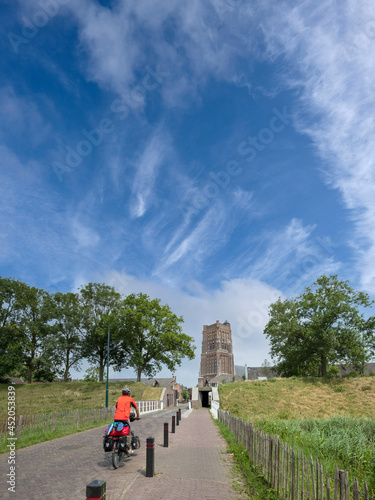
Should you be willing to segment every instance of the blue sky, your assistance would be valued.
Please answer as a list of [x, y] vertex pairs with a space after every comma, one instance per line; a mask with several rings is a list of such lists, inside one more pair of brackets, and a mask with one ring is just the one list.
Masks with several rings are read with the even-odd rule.
[[321, 274], [337, 274], [356, 288], [375, 294], [375, 240], [374, 143], [375, 7], [371, 1], [290, 1], [200, 0], [180, 1], [18, 0], [0, 1], [1, 17], [0, 149], [1, 275], [14, 277], [52, 292], [73, 290], [90, 281], [107, 282], [124, 294], [143, 292], [160, 299], [185, 319], [185, 331], [196, 339], [197, 358], [177, 371], [179, 381], [189, 386], [198, 383], [202, 325], [227, 320], [232, 324], [235, 363], [258, 367], [268, 356], [268, 345], [262, 333], [269, 304], [279, 297], [298, 295]]

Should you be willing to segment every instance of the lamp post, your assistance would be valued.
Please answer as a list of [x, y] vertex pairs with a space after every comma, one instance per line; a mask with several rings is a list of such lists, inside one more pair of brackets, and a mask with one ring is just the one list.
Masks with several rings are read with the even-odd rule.
[[123, 318], [134, 316], [137, 314], [129, 314], [127, 315], [121, 316], [117, 318], [116, 318], [108, 323], [107, 347], [107, 367], [106, 388], [106, 408], [108, 408], [109, 392], [109, 355], [110, 335], [110, 327], [111, 323], [112, 323]]

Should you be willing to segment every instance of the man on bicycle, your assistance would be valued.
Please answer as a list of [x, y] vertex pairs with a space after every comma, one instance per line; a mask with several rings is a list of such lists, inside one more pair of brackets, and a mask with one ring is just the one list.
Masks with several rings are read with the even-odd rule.
[[[136, 420], [140, 420], [139, 410], [136, 403], [134, 399], [130, 396], [131, 392], [129, 388], [123, 388], [122, 391], [122, 396], [119, 397], [116, 404], [116, 410], [114, 416], [114, 422], [121, 422], [130, 426], [130, 414], [132, 407], [136, 410]], [[132, 443], [134, 440], [134, 434], [135, 433], [131, 432], [132, 438]]]

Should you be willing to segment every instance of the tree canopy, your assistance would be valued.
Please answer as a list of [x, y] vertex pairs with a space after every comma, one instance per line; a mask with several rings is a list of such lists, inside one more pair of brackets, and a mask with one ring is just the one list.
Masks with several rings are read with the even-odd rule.
[[193, 344], [193, 338], [183, 333], [182, 328], [183, 318], [173, 314], [168, 305], [161, 305], [159, 299], [151, 299], [144, 293], [128, 295], [122, 305], [125, 314], [135, 314], [124, 318], [123, 327], [126, 333], [123, 342], [123, 349], [128, 353], [129, 359], [127, 364], [135, 369], [137, 374], [137, 380], [140, 381], [142, 373], [149, 377], [154, 376], [164, 365], [173, 372], [181, 363], [183, 358], [193, 359], [195, 346]]
[[270, 306], [270, 318], [265, 328], [264, 332], [270, 341], [272, 358], [276, 360], [276, 370], [282, 376], [302, 375], [325, 376], [329, 366], [334, 364], [353, 365], [359, 372], [363, 371], [366, 362], [370, 360], [374, 350], [374, 335], [375, 321], [374, 317], [365, 318], [363, 311], [374, 303], [365, 292], [357, 292], [350, 287], [347, 281], [340, 281], [336, 275], [330, 276], [322, 275], [311, 287], [307, 287], [302, 295], [293, 299], [279, 300]]
[[52, 294], [17, 280], [0, 277], [0, 381], [4, 381], [10, 376], [19, 376], [26, 377], [28, 382], [37, 381], [53, 381], [58, 374], [63, 375], [65, 382], [69, 377], [69, 369], [79, 369], [81, 360], [86, 359], [98, 375], [99, 381], [103, 381], [107, 362], [107, 346], [109, 337], [109, 365], [115, 370], [131, 367], [135, 368], [138, 378], [143, 374], [153, 377], [165, 364], [172, 372], [184, 357], [194, 358], [193, 339], [182, 332], [181, 325], [183, 319], [173, 314], [168, 305], [161, 305], [159, 299], [151, 299], [145, 294], [122, 296], [112, 287], [102, 283], [89, 283], [81, 288], [78, 293], [57, 293]]
[[[82, 353], [90, 362], [99, 367], [99, 381], [103, 382], [107, 356], [108, 323], [119, 315], [119, 309], [121, 301], [121, 295], [112, 287], [105, 284], [95, 283], [90, 283], [80, 289], [80, 297], [84, 315], [83, 324], [84, 333]], [[117, 324], [113, 324], [112, 333], [110, 337], [109, 356], [110, 365], [117, 367], [124, 367], [125, 356], [115, 339], [117, 338], [116, 333]]]
[[64, 382], [68, 381], [70, 375], [69, 370], [74, 367], [76, 370], [80, 370], [80, 362], [83, 357], [84, 310], [81, 304], [79, 295], [75, 293], [69, 292], [65, 293], [57, 292], [51, 298], [51, 305], [55, 322], [53, 328], [53, 333], [47, 347], [50, 359], [57, 368], [57, 373], [63, 377]]

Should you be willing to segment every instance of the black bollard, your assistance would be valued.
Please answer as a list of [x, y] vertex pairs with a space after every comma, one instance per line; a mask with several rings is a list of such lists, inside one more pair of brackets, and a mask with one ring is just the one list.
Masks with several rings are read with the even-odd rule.
[[106, 481], [100, 480], [95, 480], [86, 486], [86, 500], [92, 499], [105, 500], [106, 496]]
[[175, 418], [177, 417], [173, 416], [172, 417], [172, 428], [171, 432], [174, 433], [175, 433]]
[[154, 438], [149, 436], [146, 440], [146, 477], [153, 477], [154, 475]]
[[178, 427], [179, 423], [179, 413], [177, 410], [176, 415], [176, 424]]
[[179, 408], [179, 421], [181, 421], [181, 408]]
[[168, 423], [166, 423], [168, 422], [164, 423], [164, 447], [168, 447]]

